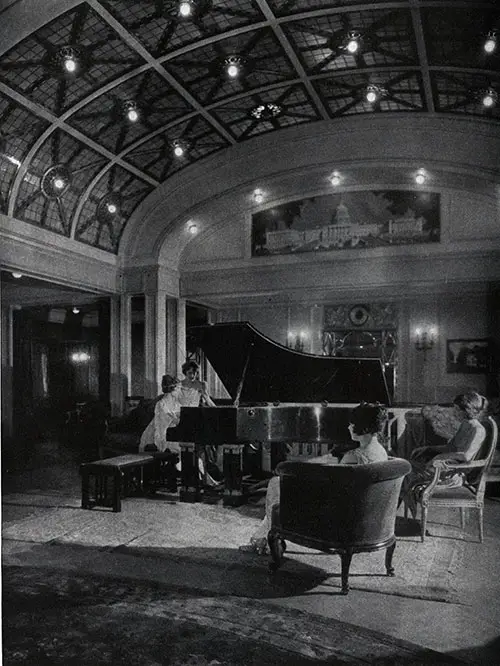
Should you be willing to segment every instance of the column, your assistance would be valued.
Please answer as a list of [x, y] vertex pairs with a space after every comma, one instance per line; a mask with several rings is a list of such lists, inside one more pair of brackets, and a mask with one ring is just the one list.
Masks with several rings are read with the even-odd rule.
[[2, 404], [1, 402], [3, 434], [7, 442], [13, 435], [13, 308], [8, 306], [1, 306], [1, 338], [3, 342], [2, 347], [2, 356], [1, 365], [2, 369], [1, 382], [1, 388]]
[[119, 361], [120, 391], [122, 396], [131, 394], [131, 378], [132, 374], [131, 359], [131, 294], [124, 294], [120, 297], [119, 332], [119, 343], [120, 347], [119, 356]]
[[186, 341], [186, 303], [185, 299], [178, 299], [177, 304], [177, 328], [176, 332], [177, 346], [177, 372], [178, 376], [182, 376], [181, 366], [187, 358]]
[[145, 398], [153, 398], [157, 396], [161, 387], [161, 377], [160, 380], [160, 386], [158, 386], [157, 379], [157, 364], [156, 360], [158, 351], [157, 326], [157, 293], [145, 293], [145, 314], [144, 337], [144, 394]]
[[120, 317], [120, 299], [113, 295], [110, 299], [110, 392], [111, 414], [113, 416], [121, 415], [126, 393], [126, 378], [121, 374], [120, 357], [121, 348], [120, 339], [120, 328], [121, 324]]

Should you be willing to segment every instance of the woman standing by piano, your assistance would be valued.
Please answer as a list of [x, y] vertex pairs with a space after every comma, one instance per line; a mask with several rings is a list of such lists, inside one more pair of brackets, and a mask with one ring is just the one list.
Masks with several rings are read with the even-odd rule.
[[[309, 459], [305, 462], [327, 465], [344, 464], [365, 464], [384, 461], [388, 459], [388, 453], [381, 443], [387, 420], [387, 411], [384, 406], [376, 403], [362, 403], [352, 410], [350, 418], [349, 431], [352, 440], [358, 442], [359, 446], [347, 452], [340, 461], [329, 453], [325, 455]], [[239, 547], [240, 552], [248, 552], [263, 555], [268, 552], [267, 536], [271, 526], [272, 507], [280, 502], [280, 476], [274, 476], [269, 483], [266, 494], [266, 504], [265, 515], [261, 523], [250, 539], [249, 543]]]

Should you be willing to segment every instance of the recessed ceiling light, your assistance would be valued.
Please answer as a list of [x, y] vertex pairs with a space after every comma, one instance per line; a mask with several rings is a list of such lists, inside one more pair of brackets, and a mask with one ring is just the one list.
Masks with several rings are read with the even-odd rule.
[[416, 174], [415, 177], [415, 181], [418, 185], [422, 185], [426, 182], [427, 178], [426, 173], [424, 169], [419, 169]]
[[361, 46], [361, 34], [356, 31], [350, 31], [347, 37], [347, 41], [345, 45], [346, 50], [352, 55], [358, 52]]
[[72, 58], [71, 57], [67, 57], [64, 61], [64, 67], [68, 73], [73, 73], [76, 71], [77, 65], [76, 61]]
[[498, 98], [498, 94], [494, 89], [489, 89], [484, 92], [481, 100], [484, 107], [489, 108], [494, 107], [497, 102]]
[[259, 204], [263, 202], [264, 198], [264, 194], [262, 190], [258, 188], [254, 190], [253, 195], [253, 199], [255, 203]]
[[483, 46], [483, 48], [486, 54], [490, 55], [494, 53], [497, 47], [498, 43], [498, 37], [496, 31], [490, 31], [488, 34]]
[[243, 59], [239, 56], [235, 55], [227, 56], [224, 61], [225, 71], [228, 77], [234, 79], [239, 77], [243, 69], [244, 63]]
[[181, 16], [185, 18], [190, 16], [192, 12], [192, 4], [189, 0], [184, 0], [180, 2], [179, 7], [179, 12]]

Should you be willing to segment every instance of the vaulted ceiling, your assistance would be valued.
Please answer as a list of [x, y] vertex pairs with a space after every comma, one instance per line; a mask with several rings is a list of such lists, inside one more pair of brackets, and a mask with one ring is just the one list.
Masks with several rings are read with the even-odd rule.
[[[12, 34], [0, 46], [0, 212], [116, 254], [124, 227], [135, 208], [173, 174], [210, 155], [263, 134], [299, 125], [359, 114], [419, 114], [477, 116], [497, 124], [500, 119], [500, 47], [489, 54], [482, 48], [489, 33], [500, 35], [500, 8], [495, 0], [376, 0], [369, 3], [351, 0], [191, 0], [191, 16], [181, 16], [178, 0], [114, 0], [60, 1], [46, 23], [42, 16], [32, 16], [33, 31], [19, 25], [19, 9], [24, 0], [10, 3], [0, 14], [5, 36], [11, 22]], [[229, 77], [227, 65], [240, 66], [239, 76]], [[378, 99], [370, 103], [365, 96], [369, 85]], [[492, 104], [486, 107], [482, 101], [485, 91], [490, 91]], [[132, 109], [138, 114], [134, 123], [126, 115]], [[185, 152], [178, 158], [173, 150], [180, 145]], [[351, 51], [350, 40], [357, 41], [357, 50]]]

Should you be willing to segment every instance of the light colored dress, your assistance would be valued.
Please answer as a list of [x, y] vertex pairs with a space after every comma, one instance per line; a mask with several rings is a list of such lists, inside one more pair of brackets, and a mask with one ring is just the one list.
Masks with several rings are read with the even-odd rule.
[[167, 429], [178, 425], [180, 418], [180, 410], [181, 404], [176, 396], [171, 393], [167, 393], [162, 396], [155, 406], [154, 417], [143, 432], [141, 436], [139, 447], [139, 452], [143, 452], [148, 445], [154, 444], [160, 452], [168, 448], [171, 451], [179, 452], [179, 446], [178, 442], [166, 441], [166, 435]]

